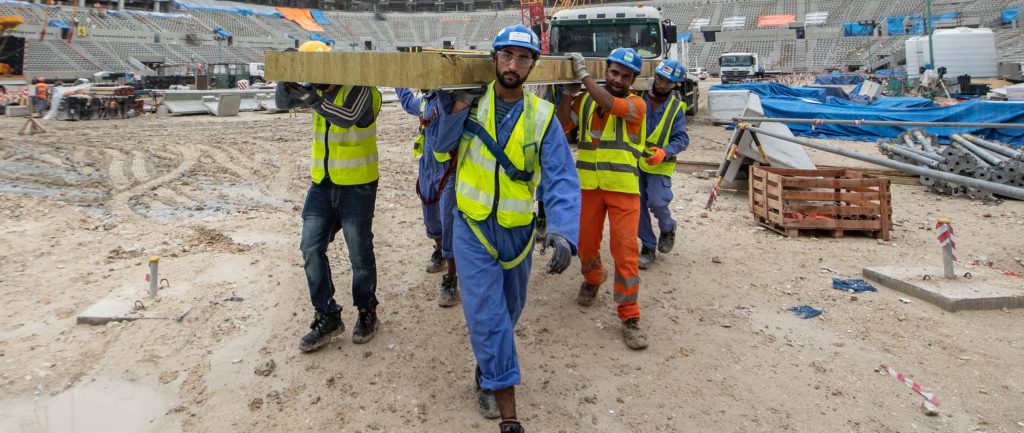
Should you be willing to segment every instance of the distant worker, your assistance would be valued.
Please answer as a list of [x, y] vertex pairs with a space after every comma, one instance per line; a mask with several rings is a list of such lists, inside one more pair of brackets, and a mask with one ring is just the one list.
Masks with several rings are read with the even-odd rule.
[[[359, 310], [351, 341], [359, 345], [373, 339], [378, 327], [376, 288], [377, 284], [377, 270], [374, 253], [372, 224], [379, 177], [375, 122], [381, 106], [381, 95], [375, 87], [318, 84], [306, 85], [279, 81], [275, 94], [276, 106], [286, 109], [299, 105], [311, 108], [313, 117], [312, 161], [311, 170], [312, 184], [308, 191], [302, 212], [303, 225], [300, 243], [308, 287], [315, 312], [310, 332], [300, 339], [299, 349], [304, 352], [314, 351], [327, 344], [331, 337], [345, 330], [341, 315], [342, 308], [335, 300], [335, 287], [327, 254], [329, 244], [340, 229], [348, 248], [352, 271], [352, 293], [354, 306]], [[299, 51], [315, 51], [321, 43], [311, 41], [300, 47]]]
[[[676, 166], [677, 155], [688, 147], [689, 140], [685, 120], [686, 104], [682, 102], [674, 87], [685, 79], [685, 70], [676, 60], [666, 59], [657, 66], [651, 92], [641, 92], [647, 108], [646, 122], [648, 157], [639, 160], [640, 210], [639, 237], [642, 244], [639, 258], [639, 269], [648, 269], [655, 260], [657, 252], [668, 253], [673, 249], [677, 225], [671, 214], [669, 206], [673, 198], [671, 178]], [[659, 236], [655, 237], [651, 220], [651, 213], [658, 220]]]
[[438, 111], [446, 109], [439, 98], [451, 98], [450, 92], [426, 92], [420, 97], [416, 97], [409, 89], [395, 88], [403, 108], [407, 113], [418, 116], [420, 120], [420, 134], [414, 144], [413, 151], [414, 157], [419, 158], [417, 181], [415, 187], [416, 193], [420, 200], [427, 237], [434, 241], [434, 248], [427, 265], [426, 272], [435, 273], [447, 269], [442, 281], [437, 303], [442, 307], [454, 306], [459, 302], [456, 266], [452, 249], [452, 236], [453, 212], [455, 200], [454, 175], [455, 163], [454, 152], [435, 152]]
[[538, 186], [543, 186], [548, 225], [541, 252], [550, 247], [555, 251], [547, 267], [548, 274], [561, 274], [570, 264], [579, 230], [579, 182], [565, 136], [554, 121], [555, 106], [528, 92], [524, 92], [523, 85], [541, 54], [538, 36], [521, 24], [504, 28], [495, 38], [491, 55], [496, 77], [479, 97], [468, 91], [457, 92], [450, 111], [440, 116], [438, 152], [447, 152], [458, 146], [456, 185], [457, 211], [454, 221], [455, 258], [458, 265], [463, 307], [472, 347], [478, 364], [475, 373], [478, 408], [486, 418], [501, 418], [500, 431], [504, 433], [524, 432], [516, 412], [515, 386], [521, 379], [514, 329], [525, 306], [535, 237], [534, 192]]
[[[622, 322], [625, 345], [633, 349], [647, 348], [647, 339], [639, 324], [640, 314], [638, 298], [640, 280], [638, 266], [639, 247], [637, 241], [640, 212], [640, 195], [638, 160], [646, 148], [645, 119], [647, 108], [642, 98], [631, 93], [631, 86], [642, 69], [642, 59], [633, 48], [617, 48], [606, 57], [605, 84], [600, 86], [588, 73], [585, 59], [578, 53], [569, 53], [577, 77], [588, 91], [575, 98], [564, 98], [558, 109], [559, 118], [566, 133], [579, 126], [578, 157], [576, 164], [582, 189], [579, 254], [584, 281], [579, 290], [576, 302], [584, 306], [592, 305], [600, 286], [608, 276], [602, 264], [600, 250], [606, 216], [610, 226], [610, 247], [614, 263], [614, 298], [619, 318]], [[568, 89], [570, 94], [578, 89]]]
[[35, 85], [32, 99], [35, 112], [43, 113], [46, 110], [49, 93], [48, 86], [43, 77], [38, 77], [33, 79], [33, 84]]

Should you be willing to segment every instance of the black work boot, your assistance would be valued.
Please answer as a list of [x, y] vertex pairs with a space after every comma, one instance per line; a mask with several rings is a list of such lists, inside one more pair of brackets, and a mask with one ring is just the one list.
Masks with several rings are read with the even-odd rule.
[[576, 301], [579, 305], [588, 307], [592, 305], [596, 297], [600, 285], [596, 285], [590, 284], [585, 281], [581, 284]]
[[659, 237], [657, 248], [659, 252], [668, 254], [673, 249], [675, 237], [675, 228], [673, 231], [667, 232], [662, 232]]
[[310, 326], [311, 331], [301, 338], [299, 345], [299, 349], [304, 352], [311, 352], [316, 350], [329, 343], [331, 337], [344, 331], [345, 328], [340, 311], [332, 314], [326, 314], [316, 313], [313, 321]]
[[500, 433], [524, 433], [525, 431], [521, 424], [515, 420], [503, 420], [499, 425]]
[[441, 271], [445, 269], [446, 263], [442, 256], [441, 250], [436, 247], [431, 255], [426, 268], [426, 272], [431, 273], [436, 273]]
[[357, 322], [353, 329], [352, 342], [358, 344], [363, 344], [373, 339], [379, 323], [375, 308], [359, 308]]
[[458, 284], [456, 275], [447, 274], [442, 277], [442, 282], [438, 300], [439, 307], [450, 307], [459, 304]]
[[478, 408], [482, 416], [488, 419], [495, 419], [500, 417], [500, 413], [495, 395], [493, 392], [482, 389], [481, 385], [482, 377], [482, 373], [478, 365], [475, 371], [475, 379]]
[[645, 270], [649, 268], [656, 258], [656, 254], [655, 250], [644, 246], [641, 249], [639, 256], [639, 269]]

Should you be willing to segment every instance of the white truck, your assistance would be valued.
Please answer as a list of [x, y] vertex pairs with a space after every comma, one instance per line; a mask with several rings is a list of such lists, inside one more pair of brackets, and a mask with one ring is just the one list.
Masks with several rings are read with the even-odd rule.
[[[579, 52], [585, 57], [605, 57], [614, 49], [620, 47], [634, 48], [643, 59], [658, 61], [665, 58], [677, 60], [686, 68], [685, 45], [677, 43], [677, 28], [670, 20], [664, 19], [659, 8], [647, 6], [596, 6], [560, 10], [551, 17], [550, 50], [552, 55], [559, 55], [570, 52]], [[678, 89], [687, 107], [687, 114], [696, 114], [698, 107], [699, 92], [696, 78], [688, 76]], [[638, 81], [633, 87], [640, 89], [649, 89], [651, 78], [643, 82]]]
[[764, 66], [760, 62], [758, 53], [738, 52], [732, 53], [724, 53], [719, 57], [720, 77], [723, 84], [757, 78], [763, 78], [764, 74]]

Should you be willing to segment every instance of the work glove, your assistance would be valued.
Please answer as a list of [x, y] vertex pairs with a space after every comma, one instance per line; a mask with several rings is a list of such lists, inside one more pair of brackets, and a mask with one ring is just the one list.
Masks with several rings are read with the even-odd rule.
[[454, 91], [453, 94], [456, 100], [464, 102], [468, 105], [472, 105], [475, 99], [479, 98], [481, 96], [486, 92], [486, 88], [482, 87], [467, 89], [462, 89]]
[[291, 96], [297, 99], [308, 106], [312, 106], [319, 102], [322, 99], [313, 88], [308, 88], [297, 83], [289, 82], [283, 83], [283, 85], [286, 92]]
[[548, 264], [548, 274], [560, 274], [567, 268], [570, 263], [572, 255], [570, 243], [563, 237], [557, 234], [552, 233], [548, 233], [542, 245], [540, 254], [544, 255], [548, 246], [554, 247], [554, 253]]
[[664, 161], [667, 155], [665, 151], [661, 148], [655, 147], [649, 147], [649, 151], [653, 152], [651, 157], [646, 158], [647, 165], [657, 165]]
[[576, 52], [568, 53], [567, 54], [572, 63], [573, 72], [578, 80], [582, 82], [585, 78], [590, 76], [590, 75], [586, 68], [586, 61], [581, 54]]
[[582, 84], [578, 83], [570, 83], [562, 85], [562, 93], [565, 95], [574, 97], [579, 94], [582, 88]]

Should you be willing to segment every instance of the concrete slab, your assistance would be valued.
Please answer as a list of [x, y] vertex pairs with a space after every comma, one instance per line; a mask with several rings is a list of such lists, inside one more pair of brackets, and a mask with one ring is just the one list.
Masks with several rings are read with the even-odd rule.
[[186, 287], [165, 287], [159, 290], [157, 298], [149, 298], [148, 293], [148, 283], [142, 284], [125, 286], [87, 308], [77, 316], [76, 323], [92, 325], [104, 325], [110, 322], [130, 321], [144, 319], [180, 320], [192, 307], [193, 301], [185, 296], [187, 292]]
[[[964, 310], [987, 310], [1007, 308], [1024, 308], [1024, 279], [1004, 275], [996, 270], [984, 267], [970, 268], [960, 266], [957, 271], [958, 278], [951, 280], [942, 279], [943, 271], [941, 267], [925, 268], [881, 267], [863, 269], [863, 277], [883, 286], [928, 302], [952, 312]], [[967, 271], [971, 274], [970, 278], [963, 277]]]

